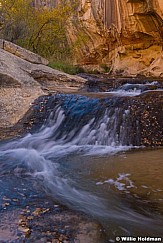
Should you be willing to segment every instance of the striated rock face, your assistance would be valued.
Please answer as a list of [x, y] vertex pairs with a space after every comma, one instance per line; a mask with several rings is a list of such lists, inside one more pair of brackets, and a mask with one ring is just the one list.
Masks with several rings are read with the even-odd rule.
[[[163, 0], [81, 0], [80, 3], [77, 19], [79, 20], [79, 26], [72, 23], [69, 32], [69, 39], [71, 42], [75, 42], [78, 33], [81, 37], [81, 42], [79, 46], [77, 46], [76, 60], [75, 61], [84, 65], [92, 64], [93, 65], [102, 63], [110, 66], [113, 73], [122, 73], [128, 75], [134, 75], [139, 72], [142, 74], [147, 74], [148, 72], [146, 69], [152, 64], [155, 59], [159, 58], [162, 51], [163, 25]], [[149, 74], [163, 76], [163, 69], [159, 70], [159, 73], [155, 73], [150, 69]]]

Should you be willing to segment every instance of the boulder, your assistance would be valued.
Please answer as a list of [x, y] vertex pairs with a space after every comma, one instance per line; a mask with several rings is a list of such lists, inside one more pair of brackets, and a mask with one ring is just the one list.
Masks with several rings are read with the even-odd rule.
[[19, 46], [11, 42], [1, 39], [0, 40], [0, 48], [5, 50], [10, 53], [14, 54], [16, 56], [20, 57], [20, 58], [25, 60], [31, 63], [39, 64], [48, 65], [49, 61], [46, 59], [42, 57], [37, 54], [34, 53]]
[[[10, 127], [17, 123], [25, 114], [29, 108], [31, 103], [37, 98], [41, 95], [47, 94], [48, 92], [55, 91], [61, 91], [63, 92], [67, 90], [75, 91], [83, 87], [86, 81], [85, 79], [74, 75], [70, 75], [57, 70], [51, 68], [42, 64], [30, 63], [32, 62], [23, 59], [12, 53], [0, 48], [0, 106], [0, 125], [1, 129]], [[4, 45], [4, 43], [1, 39], [0, 46]], [[22, 48], [16, 47], [20, 50]]]

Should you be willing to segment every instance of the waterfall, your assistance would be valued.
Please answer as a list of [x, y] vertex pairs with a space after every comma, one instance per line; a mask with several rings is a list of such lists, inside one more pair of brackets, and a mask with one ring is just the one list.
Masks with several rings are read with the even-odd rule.
[[[101, 214], [106, 209], [100, 199], [82, 190], [78, 190], [73, 186], [73, 182], [70, 178], [66, 179], [60, 170], [59, 160], [67, 155], [76, 153], [81, 154], [113, 154], [123, 150], [129, 149], [129, 141], [127, 140], [129, 111], [122, 102], [124, 98], [116, 99], [100, 99], [77, 95], [57, 95], [46, 97], [46, 110], [42, 125], [40, 127], [34, 128], [33, 132], [28, 134], [24, 137], [2, 144], [0, 148], [0, 166], [1, 176], [13, 174], [14, 176], [20, 175], [31, 176], [39, 181], [45, 190], [60, 200], [65, 202], [66, 197], [66, 204], [79, 206], [85, 197], [85, 201], [82, 205], [81, 210], [87, 210], [92, 211], [90, 206], [92, 202], [97, 209], [97, 214]], [[39, 103], [42, 107], [43, 102], [39, 101]], [[36, 105], [39, 110], [41, 108]]]
[[[66, 159], [82, 158], [97, 157], [101, 156], [109, 157], [119, 152], [128, 150], [138, 143], [132, 141], [138, 141], [139, 137], [139, 121], [133, 122], [133, 116], [131, 104], [132, 96], [138, 94], [142, 88], [141, 86], [134, 86], [134, 92], [128, 84], [121, 89], [109, 91], [110, 95], [103, 95], [99, 98], [94, 95], [88, 94], [86, 96], [75, 94], [58, 94], [41, 97], [32, 105], [33, 115], [37, 117], [33, 124], [32, 128], [28, 134], [23, 137], [1, 143], [0, 148], [0, 179], [8, 181], [13, 180], [17, 180], [17, 177], [26, 179], [36, 183], [44, 192], [56, 200], [71, 208], [79, 210], [94, 216], [98, 218], [116, 221], [123, 226], [124, 221], [128, 228], [131, 223], [137, 227], [145, 225], [148, 219], [149, 227], [153, 224], [153, 221], [138, 213], [129, 208], [126, 209], [126, 205], [119, 203], [119, 199], [116, 194], [109, 190], [110, 199], [108, 201], [97, 194], [90, 192], [69, 174], [65, 173], [62, 163], [66, 163]], [[122, 92], [127, 92], [128, 96], [124, 96]], [[115, 182], [112, 180], [105, 180], [105, 182]], [[116, 91], [119, 95], [113, 95]]]
[[85, 96], [77, 95], [56, 95], [48, 98], [46, 105], [48, 112], [48, 116], [45, 120], [42, 126], [35, 136], [41, 136], [43, 140], [45, 136], [46, 140], [53, 141], [59, 145], [64, 145], [68, 144], [80, 146], [81, 145], [112, 146], [116, 146], [131, 145], [129, 133], [130, 125], [130, 110], [125, 102], [123, 97], [116, 97], [99, 99], [97, 98], [90, 98]]

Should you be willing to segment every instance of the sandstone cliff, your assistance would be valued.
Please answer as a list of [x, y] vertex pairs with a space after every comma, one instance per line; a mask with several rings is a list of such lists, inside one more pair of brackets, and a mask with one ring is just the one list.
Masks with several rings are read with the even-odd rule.
[[76, 45], [75, 62], [84, 65], [88, 65], [107, 64], [113, 73], [120, 73], [126, 75], [135, 75], [139, 73], [142, 74], [156, 76], [163, 76], [162, 60], [163, 16], [163, 0], [85, 0], [81, 0], [76, 18], [70, 25], [68, 36], [70, 42], [75, 43], [77, 36], [80, 36], [80, 44]]

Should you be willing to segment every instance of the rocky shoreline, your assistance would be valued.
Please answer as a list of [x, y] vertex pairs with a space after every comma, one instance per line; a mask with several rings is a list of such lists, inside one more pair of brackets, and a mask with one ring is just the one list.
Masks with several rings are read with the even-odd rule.
[[[19, 199], [15, 198], [10, 198], [3, 196], [2, 209], [0, 213], [1, 218], [0, 221], [0, 243], [9, 242], [35, 242], [68, 243], [89, 243], [102, 243], [105, 238], [105, 234], [102, 229], [102, 228], [95, 220], [90, 217], [84, 215], [84, 214], [73, 211], [50, 200], [41, 199], [41, 200], [33, 202], [27, 199], [26, 205], [22, 206], [21, 207]], [[14, 206], [12, 205], [14, 202]]]
[[[3, 41], [3, 47], [0, 43], [0, 141], [21, 136], [31, 130], [33, 123], [39, 124], [44, 117], [46, 110], [46, 98], [58, 92], [65, 93], [74, 93], [91, 95], [97, 96], [97, 93], [90, 93], [97, 90], [103, 92], [110, 88], [115, 88], [129, 80], [133, 82], [138, 81], [141, 83], [148, 79], [144, 77], [132, 78], [118, 77], [112, 77], [105, 75], [100, 76], [83, 74], [82, 76], [73, 76], [50, 68], [46, 66], [47, 62], [34, 54], [33, 55], [21, 48], [17, 50], [18, 55], [16, 55], [15, 46], [10, 43], [5, 42], [10, 46], [5, 49]], [[50, 242], [95, 243], [101, 243], [104, 237], [104, 233], [101, 226], [91, 218], [63, 207], [53, 202], [50, 203], [43, 199], [40, 204], [24, 205], [24, 207], [19, 207], [19, 202], [15, 202], [17, 209], [10, 207], [14, 200], [3, 196], [0, 226], [0, 233], [1, 235], [0, 242], [26, 242], [30, 241], [37, 242]], [[154, 146], [158, 146], [163, 145], [162, 137], [162, 132], [160, 110], [163, 104], [163, 94], [153, 93], [136, 98], [131, 102], [133, 119], [141, 116], [141, 125], [143, 133], [141, 142], [145, 145]], [[163, 82], [162, 78], [153, 78], [150, 82], [154, 81]], [[148, 137], [147, 128], [152, 128], [152, 132]], [[34, 61], [31, 60], [31, 55], [34, 59]], [[26, 58], [22, 58], [24, 54]], [[37, 105], [37, 109], [33, 108]], [[27, 57], [29, 54], [30, 58]]]
[[6, 48], [0, 48], [0, 110], [0, 127], [4, 128], [13, 126], [22, 118], [29, 108], [34, 100], [40, 96], [46, 94], [50, 91], [54, 91], [62, 89], [78, 90], [80, 88], [85, 84], [86, 80], [82, 78], [77, 76], [73, 76], [53, 69], [43, 64], [49, 63], [43, 59], [39, 56], [15, 45], [9, 42], [4, 41], [3, 47], [6, 43]]
[[[35, 54], [6, 41], [1, 40], [0, 43], [0, 140], [2, 141], [21, 136], [28, 131], [27, 127], [30, 122], [29, 117], [31, 117], [31, 109], [34, 101], [40, 96], [62, 91], [69, 92], [74, 92], [83, 87], [86, 81], [85, 79], [77, 76], [73, 76], [53, 69], [45, 65], [48, 61]], [[42, 199], [40, 201], [32, 202], [28, 199], [22, 207], [20, 201], [25, 199], [17, 199], [17, 192], [14, 192], [14, 198], [10, 198], [4, 195], [1, 201], [0, 224], [0, 242], [26, 242], [30, 241], [35, 242], [52, 242], [56, 243], [63, 242], [86, 243], [84, 242], [94, 243], [102, 242], [102, 228], [94, 219], [66, 208], [53, 202]]]

